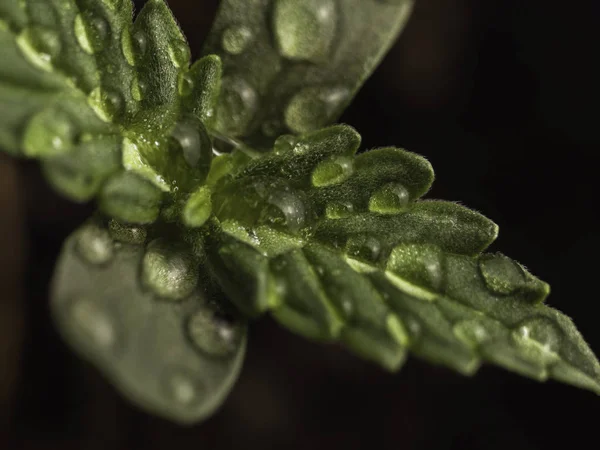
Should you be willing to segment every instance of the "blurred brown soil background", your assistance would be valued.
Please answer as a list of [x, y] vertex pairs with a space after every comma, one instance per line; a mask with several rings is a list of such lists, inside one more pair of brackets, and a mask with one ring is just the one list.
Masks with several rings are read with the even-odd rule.
[[[126, 403], [92, 368], [74, 356], [58, 338], [48, 315], [48, 287], [62, 240], [93, 211], [93, 205], [74, 205], [57, 197], [44, 182], [36, 165], [0, 155], [0, 449], [46, 450], [57, 449], [133, 449], [158, 450], [191, 448], [230, 449], [267, 448], [306, 449], [504, 449], [594, 448], [599, 440], [596, 432], [600, 401], [596, 395], [556, 383], [539, 384], [495, 368], [485, 366], [473, 380], [411, 358], [401, 372], [393, 376], [337, 348], [309, 343], [281, 329], [268, 318], [252, 326], [247, 361], [239, 381], [225, 405], [214, 417], [199, 426], [183, 428], [143, 413]], [[597, 262], [600, 251], [597, 178], [600, 166], [598, 108], [600, 99], [598, 54], [600, 3], [593, 0], [556, 4], [534, 0], [419, 0], [406, 31], [341, 120], [361, 131], [365, 148], [395, 144], [427, 156], [436, 170], [437, 180], [430, 196], [459, 201], [487, 215], [500, 224], [500, 238], [493, 247], [526, 264], [532, 272], [553, 285], [549, 303], [573, 317], [593, 349], [600, 354], [600, 340]], [[194, 55], [198, 55], [215, 13], [218, 0], [168, 0], [189, 39]]]

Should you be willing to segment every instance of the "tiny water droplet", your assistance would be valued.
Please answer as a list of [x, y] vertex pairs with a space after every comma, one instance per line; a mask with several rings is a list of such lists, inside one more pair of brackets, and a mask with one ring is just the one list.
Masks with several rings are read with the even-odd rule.
[[267, 206], [262, 213], [262, 221], [268, 223], [275, 225], [283, 225], [291, 231], [296, 232], [300, 230], [305, 224], [307, 211], [304, 203], [297, 193], [289, 189], [279, 189], [269, 193], [266, 199]]
[[69, 309], [71, 319], [78, 329], [90, 339], [95, 346], [105, 350], [115, 348], [118, 342], [117, 333], [114, 322], [98, 304], [92, 299], [84, 297], [74, 299]]
[[273, 17], [275, 37], [281, 54], [285, 57], [296, 60], [309, 60], [320, 63], [329, 53], [335, 32], [337, 17], [335, 0], [278, 0], [275, 5]]
[[190, 61], [191, 55], [190, 50], [188, 45], [185, 41], [181, 40], [174, 40], [169, 47], [169, 54], [172, 61], [175, 66], [179, 68], [184, 68], [188, 66]]
[[488, 289], [494, 293], [502, 295], [509, 295], [520, 289], [526, 282], [524, 270], [517, 262], [499, 253], [494, 254], [488, 254], [482, 255], [479, 259], [479, 268]]
[[109, 122], [117, 118], [122, 114], [124, 105], [121, 95], [117, 92], [97, 87], [88, 95], [88, 102], [99, 118], [106, 122]]
[[30, 157], [51, 156], [55, 156], [67, 153], [72, 150], [76, 134], [75, 127], [67, 114], [60, 110], [54, 108], [50, 108], [40, 112], [33, 116], [27, 124], [23, 137], [23, 144], [24, 153]]
[[182, 72], [179, 77], [178, 84], [178, 88], [179, 94], [183, 97], [190, 95], [192, 93], [194, 86], [194, 81], [189, 72]]
[[251, 30], [244, 26], [233, 26], [228, 28], [223, 32], [222, 39], [222, 46], [225, 51], [233, 55], [241, 54], [247, 47], [253, 37]]
[[198, 282], [198, 265], [194, 258], [184, 246], [160, 238], [153, 241], [148, 245], [142, 261], [142, 283], [160, 297], [170, 300], [181, 300], [189, 296], [194, 290]]
[[175, 403], [179, 406], [188, 407], [192, 407], [201, 401], [205, 393], [205, 388], [201, 382], [195, 377], [192, 370], [185, 368], [180, 368], [168, 367], [163, 373], [163, 383], [164, 395], [171, 401]]
[[349, 178], [353, 171], [353, 162], [351, 158], [343, 156], [339, 156], [332, 159], [319, 163], [313, 172], [311, 178], [313, 186], [318, 187], [325, 187], [341, 183]]
[[526, 350], [533, 352], [545, 362], [549, 362], [558, 358], [558, 353], [562, 339], [563, 333], [551, 319], [544, 317], [535, 317], [524, 321], [518, 324], [514, 329], [512, 335], [515, 342]]
[[43, 70], [52, 71], [52, 62], [59, 55], [61, 48], [61, 42], [58, 34], [51, 29], [39, 26], [31, 26], [24, 29], [19, 35], [16, 40], [19, 47], [25, 58], [33, 65]]
[[138, 245], [143, 243], [146, 241], [147, 233], [146, 228], [124, 224], [123, 224], [113, 219], [111, 219], [108, 224], [110, 235], [114, 240], [125, 243]]
[[222, 81], [221, 94], [216, 112], [217, 130], [234, 137], [244, 134], [253, 119], [258, 108], [259, 99], [257, 94], [253, 87], [244, 79], [237, 77], [224, 77]]
[[193, 314], [190, 318], [187, 324], [187, 331], [190, 339], [195, 346], [202, 352], [209, 355], [221, 357], [231, 355], [238, 347], [243, 336], [244, 326], [239, 320], [208, 307], [204, 307]]
[[366, 260], [372, 262], [376, 261], [379, 257], [381, 252], [381, 245], [378, 239], [368, 234], [361, 233], [352, 236], [347, 240], [346, 247], [346, 253], [351, 257]]
[[349, 91], [345, 88], [325, 87], [308, 87], [303, 89], [291, 98], [285, 110], [284, 114], [286, 125], [294, 132], [300, 134], [307, 133], [321, 128], [329, 123], [336, 117], [349, 95]]
[[405, 210], [409, 203], [410, 199], [410, 195], [407, 189], [402, 185], [398, 183], [390, 183], [381, 188], [372, 195], [369, 201], [369, 211], [380, 214], [397, 214]]
[[102, 265], [107, 263], [113, 258], [114, 252], [114, 247], [113, 242], [107, 230], [94, 224], [90, 224], [83, 227], [78, 233], [76, 244], [76, 248], [80, 256], [88, 263], [96, 265]]
[[453, 327], [453, 331], [456, 337], [471, 346], [477, 346], [485, 342], [491, 338], [488, 333], [480, 322], [474, 319], [458, 321]]
[[348, 202], [333, 202], [326, 205], [326, 211], [325, 211], [327, 219], [339, 219], [343, 218], [348, 217], [353, 213], [353, 207], [352, 203]]
[[182, 153], [187, 164], [193, 168], [203, 168], [206, 173], [210, 167], [212, 156], [212, 144], [207, 131], [203, 123], [195, 117], [190, 116], [184, 118], [176, 124], [171, 134], [178, 148]]

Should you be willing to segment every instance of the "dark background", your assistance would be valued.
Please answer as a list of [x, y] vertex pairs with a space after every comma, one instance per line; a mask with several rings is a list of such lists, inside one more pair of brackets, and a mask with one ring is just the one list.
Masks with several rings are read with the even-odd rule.
[[[92, 206], [76, 206], [58, 198], [46, 185], [35, 165], [0, 157], [0, 398], [0, 449], [144, 449], [223, 448], [351, 449], [366, 448], [439, 449], [501, 449], [594, 448], [600, 445], [597, 431], [600, 399], [591, 393], [555, 383], [539, 384], [487, 365], [472, 380], [411, 358], [401, 372], [393, 376], [336, 348], [313, 344], [286, 332], [267, 318], [252, 326], [247, 363], [237, 386], [219, 413], [199, 426], [184, 429], [140, 412], [122, 400], [97, 373], [67, 350], [53, 329], [48, 314], [48, 285], [62, 240], [94, 210]], [[419, 0], [405, 33], [341, 119], [362, 132], [365, 148], [395, 144], [427, 156], [436, 170], [438, 180], [429, 196], [459, 201], [487, 215], [500, 224], [500, 237], [493, 246], [527, 265], [532, 272], [553, 285], [548, 303], [573, 317], [592, 348], [600, 353], [600, 336], [597, 262], [600, 246], [596, 176], [600, 162], [597, 106], [600, 101], [598, 57], [600, 1], [551, 2], [530, 0]], [[169, 0], [197, 56], [214, 15], [217, 0]]]

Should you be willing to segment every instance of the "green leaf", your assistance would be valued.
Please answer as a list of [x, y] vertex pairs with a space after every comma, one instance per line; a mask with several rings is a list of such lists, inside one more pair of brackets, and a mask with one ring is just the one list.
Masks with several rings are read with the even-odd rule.
[[449, 367], [467, 376], [476, 372], [481, 363], [487, 361], [541, 381], [552, 378], [600, 393], [600, 365], [568, 317], [542, 303], [549, 293], [549, 286], [529, 273], [524, 267], [502, 254], [481, 254], [497, 235], [497, 226], [484, 216], [455, 203], [418, 199], [428, 190], [434, 177], [430, 166], [424, 158], [397, 148], [376, 149], [353, 157], [361, 138], [352, 128], [339, 125], [303, 136], [279, 138], [273, 152], [250, 162], [218, 180], [212, 199], [215, 216], [206, 240], [209, 267], [238, 308], [250, 317], [269, 312], [285, 327], [310, 339], [341, 342], [354, 352], [394, 371], [402, 365], [407, 349], [423, 359]]
[[180, 423], [194, 423], [210, 415], [224, 400], [236, 380], [241, 368], [246, 346], [246, 327], [244, 321], [229, 310], [221, 295], [204, 279], [199, 279], [198, 260], [181, 241], [149, 236], [150, 244], [145, 244], [147, 232], [144, 228], [128, 226], [112, 221], [109, 226], [96, 219], [84, 225], [67, 239], [58, 262], [52, 288], [52, 313], [62, 336], [84, 358], [90, 361], [131, 401], [147, 411]]
[[0, 57], [3, 62], [0, 71], [0, 148], [11, 153], [41, 160], [48, 180], [63, 195], [80, 202], [89, 201], [101, 192], [108, 179], [122, 169], [135, 173], [164, 192], [188, 193], [198, 189], [208, 174], [212, 157], [212, 144], [209, 134], [220, 85], [221, 63], [217, 56], [208, 56], [198, 61], [190, 68], [190, 51], [186, 41], [164, 0], [148, 0], [134, 21], [131, 0], [4, 0], [0, 9]]
[[256, 147], [269, 148], [276, 137], [287, 132], [305, 133], [333, 123], [342, 113], [366, 79], [378, 64], [405, 25], [413, 6], [413, 0], [384, 1], [345, 0], [341, 2], [330, 0], [285, 0], [249, 2], [245, 0], [225, 0], [221, 3], [215, 23], [205, 45], [204, 53], [215, 53], [222, 57], [224, 76], [221, 91], [222, 100], [216, 111], [216, 128], [224, 134], [242, 137]]

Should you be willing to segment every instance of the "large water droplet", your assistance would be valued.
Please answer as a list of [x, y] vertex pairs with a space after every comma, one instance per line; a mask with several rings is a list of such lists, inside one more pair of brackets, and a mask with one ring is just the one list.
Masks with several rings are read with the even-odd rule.
[[469, 345], [475, 347], [485, 342], [491, 338], [482, 324], [478, 321], [474, 319], [458, 321], [453, 327], [453, 331], [457, 338], [458, 338]]
[[243, 336], [244, 330], [243, 324], [235, 318], [209, 307], [204, 307], [192, 315], [187, 324], [188, 335], [195, 346], [204, 353], [213, 356], [228, 356], [235, 352]]
[[306, 220], [307, 211], [304, 203], [298, 194], [292, 190], [283, 188], [273, 191], [268, 194], [266, 200], [268, 206], [263, 210], [261, 218], [263, 222], [269, 223], [273, 225], [283, 225], [291, 231], [296, 232], [300, 230], [304, 225]]
[[181, 40], [174, 40], [169, 47], [169, 55], [174, 65], [179, 68], [184, 68], [188, 66], [190, 61], [191, 56], [189, 46], [185, 41]]
[[353, 171], [353, 162], [351, 158], [343, 156], [339, 156], [332, 159], [319, 163], [312, 174], [312, 184], [316, 187], [323, 187], [338, 184], [343, 182], [349, 178]]
[[274, 144], [274, 153], [278, 155], [283, 155], [287, 153], [292, 151], [296, 146], [298, 142], [298, 138], [296, 136], [287, 134], [288, 135], [282, 135], [277, 138]]
[[388, 260], [386, 268], [389, 271], [414, 284], [436, 291], [440, 289], [444, 280], [443, 261], [443, 254], [439, 248], [432, 244], [402, 244], [395, 247], [390, 254]]
[[113, 242], [107, 230], [94, 224], [88, 224], [78, 231], [78, 235], [76, 243], [76, 248], [80, 256], [88, 263], [96, 265], [102, 265], [107, 263], [113, 258], [114, 252], [114, 247]]
[[181, 300], [189, 296], [195, 290], [198, 280], [198, 265], [194, 258], [185, 247], [178, 243], [173, 243], [161, 238], [153, 241], [148, 245], [142, 261], [142, 282], [157, 295], [162, 298], [170, 300]]
[[88, 95], [88, 103], [96, 113], [98, 117], [107, 122], [110, 122], [117, 118], [122, 114], [124, 106], [122, 96], [117, 92], [97, 87]]
[[187, 72], [182, 72], [179, 77], [178, 82], [178, 91], [180, 95], [184, 97], [189, 95], [192, 93], [194, 86], [194, 81], [191, 75]]
[[253, 37], [251, 30], [244, 26], [233, 26], [228, 28], [223, 32], [222, 39], [222, 46], [225, 51], [233, 55], [237, 55], [243, 52], [247, 48]]
[[286, 108], [284, 114], [286, 125], [294, 132], [300, 134], [307, 133], [323, 127], [330, 123], [340, 112], [341, 108], [348, 98], [349, 94], [348, 90], [344, 88], [316, 87], [307, 87], [300, 91], [291, 99]]
[[202, 383], [197, 379], [192, 370], [185, 368], [179, 368], [169, 367], [162, 373], [164, 394], [169, 400], [179, 406], [188, 407], [192, 407], [201, 401], [205, 394], [206, 389]]
[[52, 71], [52, 62], [59, 55], [61, 48], [61, 43], [58, 34], [51, 29], [39, 26], [31, 26], [24, 29], [19, 35], [16, 41], [25, 58], [33, 65], [43, 70]]
[[278, 0], [275, 5], [273, 18], [275, 35], [280, 52], [285, 57], [298, 60], [308, 60], [319, 62], [326, 58], [329, 53], [335, 33], [336, 23], [336, 5], [334, 0]]
[[244, 134], [254, 118], [258, 105], [258, 95], [252, 86], [244, 79], [237, 77], [224, 77], [222, 81], [221, 95], [217, 108], [216, 115], [217, 129], [223, 133], [233, 136], [238, 136]]
[[350, 216], [353, 212], [354, 208], [351, 202], [333, 202], [326, 205], [325, 215], [329, 219], [341, 219]]
[[28, 122], [23, 137], [23, 145], [24, 153], [31, 157], [44, 157], [55, 156], [67, 153], [73, 149], [74, 140], [76, 136], [76, 130], [67, 114], [59, 110], [53, 108], [49, 108], [38, 113]]
[[402, 185], [398, 183], [390, 183], [375, 192], [371, 197], [369, 201], [369, 210], [372, 212], [382, 214], [398, 214], [406, 209], [410, 201], [410, 195], [407, 189]]
[[212, 157], [212, 144], [207, 131], [203, 123], [195, 117], [189, 116], [178, 122], [172, 131], [171, 135], [183, 155], [185, 160], [190, 167], [195, 168], [203, 168], [207, 173], [209, 168]]
[[381, 245], [378, 239], [370, 235], [361, 233], [352, 236], [347, 240], [346, 247], [346, 252], [350, 257], [365, 260], [372, 262], [376, 261], [379, 257], [381, 252]]
[[147, 232], [145, 228], [121, 223], [113, 219], [111, 219], [108, 224], [111, 238], [117, 241], [137, 245], [144, 243], [147, 236]]
[[532, 357], [542, 360], [542, 362], [547, 363], [557, 360], [559, 358], [558, 353], [563, 336], [562, 332], [558, 327], [551, 319], [544, 317], [536, 317], [531, 319], [527, 319], [516, 326], [512, 334], [514, 341], [526, 352], [530, 353]]
[[501, 254], [498, 253], [482, 255], [479, 260], [479, 266], [480, 270], [488, 289], [497, 294], [504, 295], [509, 295], [520, 289], [526, 282], [524, 270], [517, 262]]
[[117, 332], [114, 322], [99, 305], [99, 304], [89, 297], [75, 298], [69, 308], [70, 317], [73, 322], [79, 331], [88, 337], [93, 343], [97, 347], [104, 350], [115, 348], [118, 343]]

